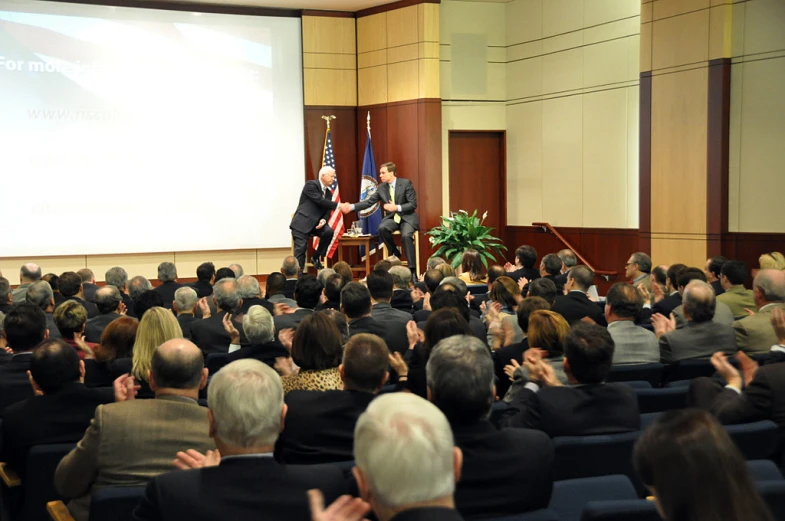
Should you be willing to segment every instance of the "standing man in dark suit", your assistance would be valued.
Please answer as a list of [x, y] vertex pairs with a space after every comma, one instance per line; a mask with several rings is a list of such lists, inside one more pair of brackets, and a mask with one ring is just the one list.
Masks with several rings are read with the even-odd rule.
[[[332, 192], [330, 188], [336, 177], [335, 169], [324, 165], [319, 172], [318, 179], [307, 181], [302, 190], [297, 209], [292, 219], [290, 227], [294, 243], [294, 254], [301, 270], [305, 266], [308, 239], [312, 236], [320, 237], [319, 246], [311, 260], [316, 269], [322, 269], [321, 259], [325, 256], [332, 239], [334, 231], [327, 223], [331, 212], [339, 207], [338, 203], [332, 200]], [[341, 210], [348, 212], [348, 203], [342, 203]]]
[[362, 211], [378, 203], [382, 204], [385, 215], [378, 229], [379, 234], [387, 248], [389, 254], [401, 258], [401, 254], [393, 239], [393, 232], [400, 230], [405, 257], [411, 270], [416, 270], [413, 235], [415, 231], [419, 229], [419, 219], [415, 211], [417, 207], [417, 196], [411, 180], [396, 177], [397, 173], [396, 165], [390, 161], [381, 166], [379, 175], [381, 183], [377, 186], [377, 190], [364, 200], [350, 206], [350, 211]]
[[599, 325], [603, 326], [607, 324], [602, 308], [588, 298], [587, 291], [592, 286], [594, 274], [590, 268], [580, 265], [572, 267], [567, 274], [567, 281], [565, 287], [567, 295], [557, 295], [551, 310], [561, 314], [571, 325], [587, 317]]
[[39, 307], [26, 303], [22, 303], [15, 306], [9, 310], [4, 319], [4, 333], [9, 347], [13, 352], [12, 359], [0, 367], [0, 416], [7, 406], [33, 396], [33, 391], [27, 375], [30, 365], [33, 349], [49, 336], [46, 326], [46, 315]]
[[31, 284], [27, 291], [25, 301], [40, 308], [45, 312], [47, 321], [47, 328], [49, 332], [48, 339], [60, 339], [61, 335], [54, 321], [53, 313], [56, 306], [53, 292], [49, 283], [45, 280], [41, 280]]
[[164, 303], [164, 307], [167, 309], [172, 309], [172, 304], [176, 290], [183, 286], [177, 282], [177, 273], [175, 264], [171, 262], [161, 262], [158, 267], [158, 279], [162, 284], [153, 289], [160, 294]]
[[88, 318], [92, 318], [99, 315], [99, 311], [93, 302], [87, 302], [84, 298], [82, 278], [76, 272], [64, 272], [60, 277], [58, 283], [60, 291], [65, 300], [72, 300], [78, 303], [84, 307], [88, 314]]
[[472, 336], [455, 335], [440, 341], [432, 351], [426, 367], [429, 399], [444, 413], [450, 423], [456, 444], [463, 454], [462, 476], [457, 485], [455, 496], [457, 509], [466, 518], [486, 516], [495, 517], [522, 513], [547, 507], [550, 500], [553, 483], [554, 446], [546, 434], [535, 430], [510, 428], [499, 431], [488, 420], [495, 393], [493, 361], [486, 345]]
[[409, 346], [406, 328], [401, 329], [386, 327], [372, 317], [371, 296], [367, 287], [358, 282], [349, 282], [343, 289], [341, 293], [341, 309], [349, 322], [350, 337], [360, 333], [367, 333], [375, 335], [381, 338], [385, 341], [390, 352], [398, 352], [403, 354], [407, 351]]
[[241, 345], [247, 345], [248, 341], [244, 333], [241, 321], [236, 320], [237, 311], [242, 304], [242, 300], [239, 295], [237, 281], [233, 278], [227, 278], [217, 281], [214, 286], [212, 298], [217, 310], [215, 314], [191, 322], [191, 339], [201, 350], [205, 356], [211, 353], [228, 353], [230, 342], [230, 335], [224, 330], [223, 319], [227, 313], [232, 315], [232, 321], [240, 336]]
[[95, 283], [95, 276], [92, 270], [88, 268], [84, 268], [77, 271], [82, 280], [84, 299], [89, 302], [94, 302], [95, 295], [98, 287]]
[[108, 285], [100, 288], [95, 295], [95, 303], [100, 314], [97, 316], [88, 320], [85, 326], [84, 336], [87, 342], [100, 343], [102, 334], [105, 328], [114, 320], [122, 316], [121, 312], [122, 298], [119, 291], [116, 287]]

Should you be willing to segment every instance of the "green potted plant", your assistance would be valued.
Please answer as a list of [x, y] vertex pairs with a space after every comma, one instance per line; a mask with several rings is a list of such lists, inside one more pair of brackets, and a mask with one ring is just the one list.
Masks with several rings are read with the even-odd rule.
[[451, 262], [452, 266], [457, 268], [461, 263], [463, 252], [468, 249], [475, 249], [480, 253], [483, 264], [487, 268], [489, 259], [496, 262], [496, 253], [507, 249], [500, 239], [491, 235], [493, 228], [482, 225], [488, 214], [487, 210], [480, 219], [476, 210], [470, 215], [464, 210], [460, 210], [449, 217], [441, 216], [441, 224], [427, 232], [431, 245], [439, 247], [434, 255], [440, 256]]

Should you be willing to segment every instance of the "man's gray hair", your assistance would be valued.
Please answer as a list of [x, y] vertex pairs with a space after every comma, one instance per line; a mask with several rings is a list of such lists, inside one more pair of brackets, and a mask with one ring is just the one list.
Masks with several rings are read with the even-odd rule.
[[50, 284], [47, 281], [41, 280], [32, 284], [28, 289], [25, 297], [26, 302], [34, 305], [44, 310], [49, 306], [53, 297], [53, 291]]
[[373, 400], [357, 421], [354, 433], [354, 452], [356, 464], [362, 471], [368, 482], [368, 486], [379, 504], [389, 508], [397, 508], [417, 503], [428, 502], [453, 496], [455, 488], [454, 459], [454, 441], [451, 429], [446, 417], [435, 405], [413, 394], [407, 393], [391, 393], [380, 396]]
[[283, 261], [281, 268], [282, 273], [288, 278], [296, 277], [298, 273], [300, 268], [298, 260], [293, 256], [287, 256]]
[[243, 328], [245, 334], [251, 344], [265, 344], [273, 341], [275, 333], [273, 317], [265, 307], [258, 305], [254, 305], [249, 308], [248, 312], [244, 315], [242, 320]]
[[77, 271], [77, 273], [80, 277], [83, 283], [88, 282], [93, 282], [95, 278], [94, 272], [88, 268], [82, 268]]
[[713, 288], [706, 282], [699, 280], [693, 280], [686, 285], [683, 297], [683, 310], [690, 320], [698, 323], [711, 321], [714, 317], [716, 306], [716, 301]]
[[457, 288], [461, 296], [465, 296], [468, 292], [468, 288], [465, 282], [458, 277], [450, 276], [451, 277], [446, 277], [441, 281], [439, 285], [443, 285], [448, 284], [453, 286]]
[[764, 301], [771, 302], [785, 302], [785, 272], [775, 269], [760, 269], [753, 282], [753, 288], [757, 288], [761, 293]]
[[255, 359], [241, 359], [225, 366], [212, 377], [208, 390], [208, 401], [213, 417], [215, 436], [228, 445], [241, 448], [249, 448], [274, 445], [282, 426], [283, 390], [280, 376], [269, 366]]
[[106, 271], [105, 276], [105, 281], [107, 285], [111, 285], [116, 287], [119, 289], [121, 289], [128, 284], [128, 275], [126, 271], [121, 267], [113, 267]]
[[327, 278], [336, 273], [334, 269], [330, 268], [324, 268], [318, 272], [317, 278], [324, 288], [327, 286]]
[[132, 278], [128, 286], [128, 293], [131, 299], [135, 300], [137, 298], [146, 291], [152, 290], [153, 287], [149, 280], [143, 276], [138, 275]]
[[216, 282], [213, 288], [213, 296], [218, 307], [224, 310], [234, 310], [239, 306], [241, 299], [238, 289], [237, 279], [226, 277]]
[[40, 280], [42, 276], [42, 272], [40, 266], [34, 263], [27, 263], [22, 266], [20, 270], [20, 276], [30, 281], [36, 281]]
[[233, 263], [228, 266], [235, 274], [235, 278], [237, 279], [241, 278], [244, 274], [244, 271], [242, 266], [238, 263]]
[[436, 269], [436, 267], [442, 264], [446, 264], [446, 260], [444, 258], [437, 256], [433, 256], [428, 259], [427, 264], [427, 268], [428, 270], [432, 269]]
[[105, 314], [116, 311], [122, 301], [122, 297], [118, 288], [110, 285], [105, 285], [97, 290], [96, 292], [94, 301], [100, 313]]
[[556, 254], [559, 258], [565, 266], [565, 267], [570, 268], [577, 265], [577, 258], [574, 252], [570, 249], [562, 249]]
[[393, 285], [395, 289], [409, 289], [409, 285], [411, 281], [412, 277], [411, 271], [408, 267], [402, 266], [394, 266], [390, 268], [389, 272], [392, 276], [393, 280]]
[[651, 259], [647, 253], [641, 252], [634, 252], [631, 257], [633, 262], [638, 264], [638, 268], [640, 272], [646, 273], [650, 273], [652, 269], [652, 263]]
[[250, 275], [243, 275], [237, 279], [239, 293], [242, 299], [260, 297], [261, 293], [259, 282], [256, 278]]
[[175, 281], [177, 277], [177, 272], [175, 264], [171, 262], [161, 262], [158, 267], [158, 281], [164, 282]]
[[175, 301], [178, 311], [189, 313], [193, 311], [199, 300], [196, 292], [192, 287], [186, 286], [182, 286], [175, 291], [174, 296]]
[[432, 351], [426, 366], [427, 385], [432, 391], [432, 400], [450, 420], [457, 420], [473, 422], [488, 416], [493, 402], [495, 377], [493, 361], [487, 346], [476, 337], [467, 335], [454, 335], [438, 342]]
[[336, 172], [334, 168], [330, 166], [324, 166], [320, 169], [319, 173], [319, 177], [327, 173], [334, 173]]

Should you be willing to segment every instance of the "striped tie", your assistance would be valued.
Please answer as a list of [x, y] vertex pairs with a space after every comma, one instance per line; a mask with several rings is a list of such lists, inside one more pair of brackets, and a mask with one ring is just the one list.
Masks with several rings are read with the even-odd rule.
[[[390, 199], [392, 204], [396, 204], [395, 199], [394, 188], [391, 184], [390, 187]], [[400, 224], [401, 220], [401, 216], [396, 212], [393, 217], [395, 223], [396, 223]]]

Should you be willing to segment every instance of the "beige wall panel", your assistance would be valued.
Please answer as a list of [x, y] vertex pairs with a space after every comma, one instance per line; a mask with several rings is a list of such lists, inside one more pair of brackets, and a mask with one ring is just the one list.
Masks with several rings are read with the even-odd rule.
[[624, 82], [628, 80], [628, 53], [629, 43], [626, 38], [584, 47], [583, 72], [583, 85], [585, 88]]
[[542, 40], [514, 45], [507, 48], [507, 53], [506, 57], [508, 62], [518, 60], [539, 56], [543, 54], [542, 48], [543, 48]]
[[650, 1], [649, 3], [643, 3], [641, 6], [640, 12], [641, 20], [640, 18], [641, 23], [647, 23], [653, 21], [653, 5]]
[[785, 1], [779, 0], [756, 0], [746, 3], [745, 16], [744, 22], [746, 27], [744, 39], [744, 54], [748, 55], [785, 49]]
[[732, 56], [740, 56], [744, 55], [744, 46], [746, 19], [746, 3], [739, 3], [732, 6], [732, 41], [731, 46]]
[[582, 96], [572, 96], [543, 101], [543, 135], [542, 158], [543, 219], [556, 226], [582, 226], [583, 205], [582, 190], [583, 162]]
[[542, 42], [543, 54], [555, 53], [570, 49], [574, 49], [584, 45], [583, 31], [581, 30], [546, 38]]
[[360, 53], [377, 50], [388, 48], [387, 35], [387, 17], [388, 13], [385, 12], [357, 19], [357, 52]]
[[406, 61], [412, 61], [418, 59], [419, 49], [419, 44], [415, 43], [388, 48], [387, 53], [388, 64]]
[[357, 54], [357, 65], [358, 69], [362, 69], [381, 65], [385, 65], [389, 62], [387, 56], [388, 50], [383, 48], [382, 50], [372, 51]]
[[585, 44], [592, 44], [622, 37], [634, 35], [640, 33], [640, 18], [636, 16], [635, 17], [619, 20], [588, 28], [583, 31]]
[[226, 267], [232, 263], [238, 263], [242, 265], [245, 273], [252, 274], [256, 274], [257, 269], [256, 262], [257, 255], [255, 250], [235, 250], [231, 251], [180, 252], [174, 254], [174, 261], [178, 269], [178, 275], [182, 277], [196, 277], [196, 269], [202, 262], [214, 262], [216, 269]]
[[512, 100], [542, 95], [543, 91], [543, 57], [535, 58], [509, 63], [507, 69], [507, 99]]
[[[443, 43], [449, 43], [450, 35], [454, 33], [473, 34], [483, 34], [487, 36], [489, 45], [506, 46], [507, 42], [505, 31], [505, 3], [471, 2], [456, 1], [458, 2], [442, 2], [440, 14], [440, 36]], [[431, 4], [419, 4], [424, 7]]]
[[421, 40], [418, 36], [418, 10], [416, 5], [387, 12], [387, 46], [390, 48], [416, 43]]
[[639, 228], [639, 114], [640, 110], [639, 91], [639, 86], [626, 88], [627, 98], [627, 191], [627, 227], [632, 228]]
[[324, 105], [357, 106], [357, 74], [355, 70], [308, 69], [304, 69], [304, 105]]
[[448, 100], [452, 99], [451, 72], [451, 63], [442, 61], [439, 65], [440, 65], [440, 77], [439, 81], [440, 85], [440, 97], [444, 100]]
[[[253, 274], [269, 274], [276, 271], [280, 271], [283, 259], [287, 256], [291, 254], [291, 249], [263, 249], [255, 251], [256, 259], [257, 273]], [[248, 269], [244, 266], [246, 273], [248, 273]]]
[[[115, 266], [119, 266], [125, 269], [128, 274], [129, 279], [140, 274], [152, 280], [157, 278], [157, 267], [162, 262], [175, 262], [175, 253], [148, 253], [146, 254], [108, 255], [91, 255], [86, 257], [87, 268], [92, 269], [98, 281], [104, 281], [106, 271]], [[195, 277], [195, 269], [189, 272], [184, 271], [184, 266], [177, 265], [178, 277]]]
[[[437, 60], [441, 58], [440, 54], [440, 44], [433, 42], [422, 42], [418, 44], [418, 58], [436, 58]], [[449, 49], [449, 46], [444, 48]]]
[[695, 11], [710, 8], [710, 0], [656, 0], [653, 4], [653, 15], [655, 21], [667, 17], [674, 17]]
[[[708, 61], [709, 21], [709, 10], [704, 10], [654, 22], [653, 27], [653, 43], [652, 64], [654, 70], [694, 63]], [[665, 0], [659, 0], [655, 4], [655, 13], [658, 3]]]
[[733, 5], [724, 5], [722, 6], [714, 7], [710, 9], [709, 60], [731, 57], [732, 47], [733, 9]]
[[653, 23], [646, 23], [641, 25], [640, 42], [640, 72], [652, 71], [652, 48], [653, 40], [652, 42]]
[[739, 63], [731, 65], [731, 89], [730, 112], [729, 147], [729, 191], [728, 228], [730, 232], [739, 232], [739, 216], [741, 169], [741, 146], [742, 114], [744, 63]]
[[506, 4], [506, 25], [507, 45], [537, 40], [543, 37], [543, 0], [514, 0]]
[[489, 63], [487, 69], [487, 77], [488, 83], [487, 94], [480, 99], [499, 100], [507, 99], [506, 98], [507, 66], [503, 63]]
[[528, 226], [543, 219], [543, 182], [542, 159], [543, 150], [542, 101], [508, 106], [507, 114], [507, 196], [508, 226]]
[[356, 69], [356, 55], [352, 54], [331, 54], [303, 53], [303, 69], [309, 69], [316, 68], [354, 70]]
[[429, 4], [420, 4], [417, 6], [418, 26], [418, 36], [421, 41], [434, 42], [440, 41], [440, 24], [441, 12], [440, 5], [427, 3]]
[[785, 57], [744, 63], [741, 122], [739, 232], [785, 232], [785, 221], [780, 210], [785, 189], [785, 175], [782, 170], [785, 163], [785, 139], [785, 98], [782, 94], [782, 87], [785, 83]]
[[0, 271], [5, 278], [9, 280], [10, 284], [17, 285], [20, 283], [19, 274], [21, 266], [26, 263], [31, 262], [38, 264], [41, 268], [42, 274], [53, 273], [59, 275], [66, 271], [76, 271], [79, 269], [87, 267], [85, 256], [62, 256], [60, 257], [36, 257], [14, 258], [6, 258], [0, 259]]
[[[651, 176], [652, 194], [651, 231], [677, 233], [706, 233], [706, 151], [707, 141], [706, 128], [708, 95], [707, 90], [708, 70], [703, 68], [692, 71], [654, 76], [652, 82], [652, 157]], [[669, 192], [668, 187], [680, 187]], [[668, 197], [658, 196], [668, 192]]]
[[578, 30], [583, 28], [584, 10], [583, 2], [579, 0], [543, 0], [542, 13], [542, 27], [543, 37], [547, 37]]
[[416, 62], [418, 69], [418, 89], [417, 98], [440, 98], [440, 62], [436, 59], [423, 59]]
[[303, 16], [302, 23], [303, 52], [333, 53], [346, 54], [356, 54], [356, 47], [355, 20], [351, 18], [321, 17]]
[[702, 266], [706, 260], [707, 243], [705, 239], [686, 240], [667, 237], [662, 238], [652, 238], [650, 255], [654, 265], [666, 264], [683, 263], [689, 266]]
[[627, 101], [626, 89], [617, 89], [583, 95], [583, 162], [582, 225], [586, 227], [617, 228], [628, 228], [627, 154], [628, 150]]
[[419, 65], [417, 61], [412, 61], [392, 64], [387, 66], [388, 74], [388, 102], [393, 102], [418, 98], [419, 90]]
[[360, 106], [384, 103], [388, 103], [387, 65], [358, 70], [358, 105]]
[[544, 94], [560, 92], [583, 88], [583, 59], [584, 49], [580, 48], [572, 50], [544, 56], [542, 57], [543, 63], [542, 85]]
[[584, 0], [584, 16], [583, 27], [589, 27], [639, 15], [641, 10], [641, 4], [639, 0]]
[[639, 81], [640, 75], [640, 55], [641, 51], [640, 46], [640, 35], [634, 35], [626, 39], [625, 38], [627, 50], [627, 81]]

